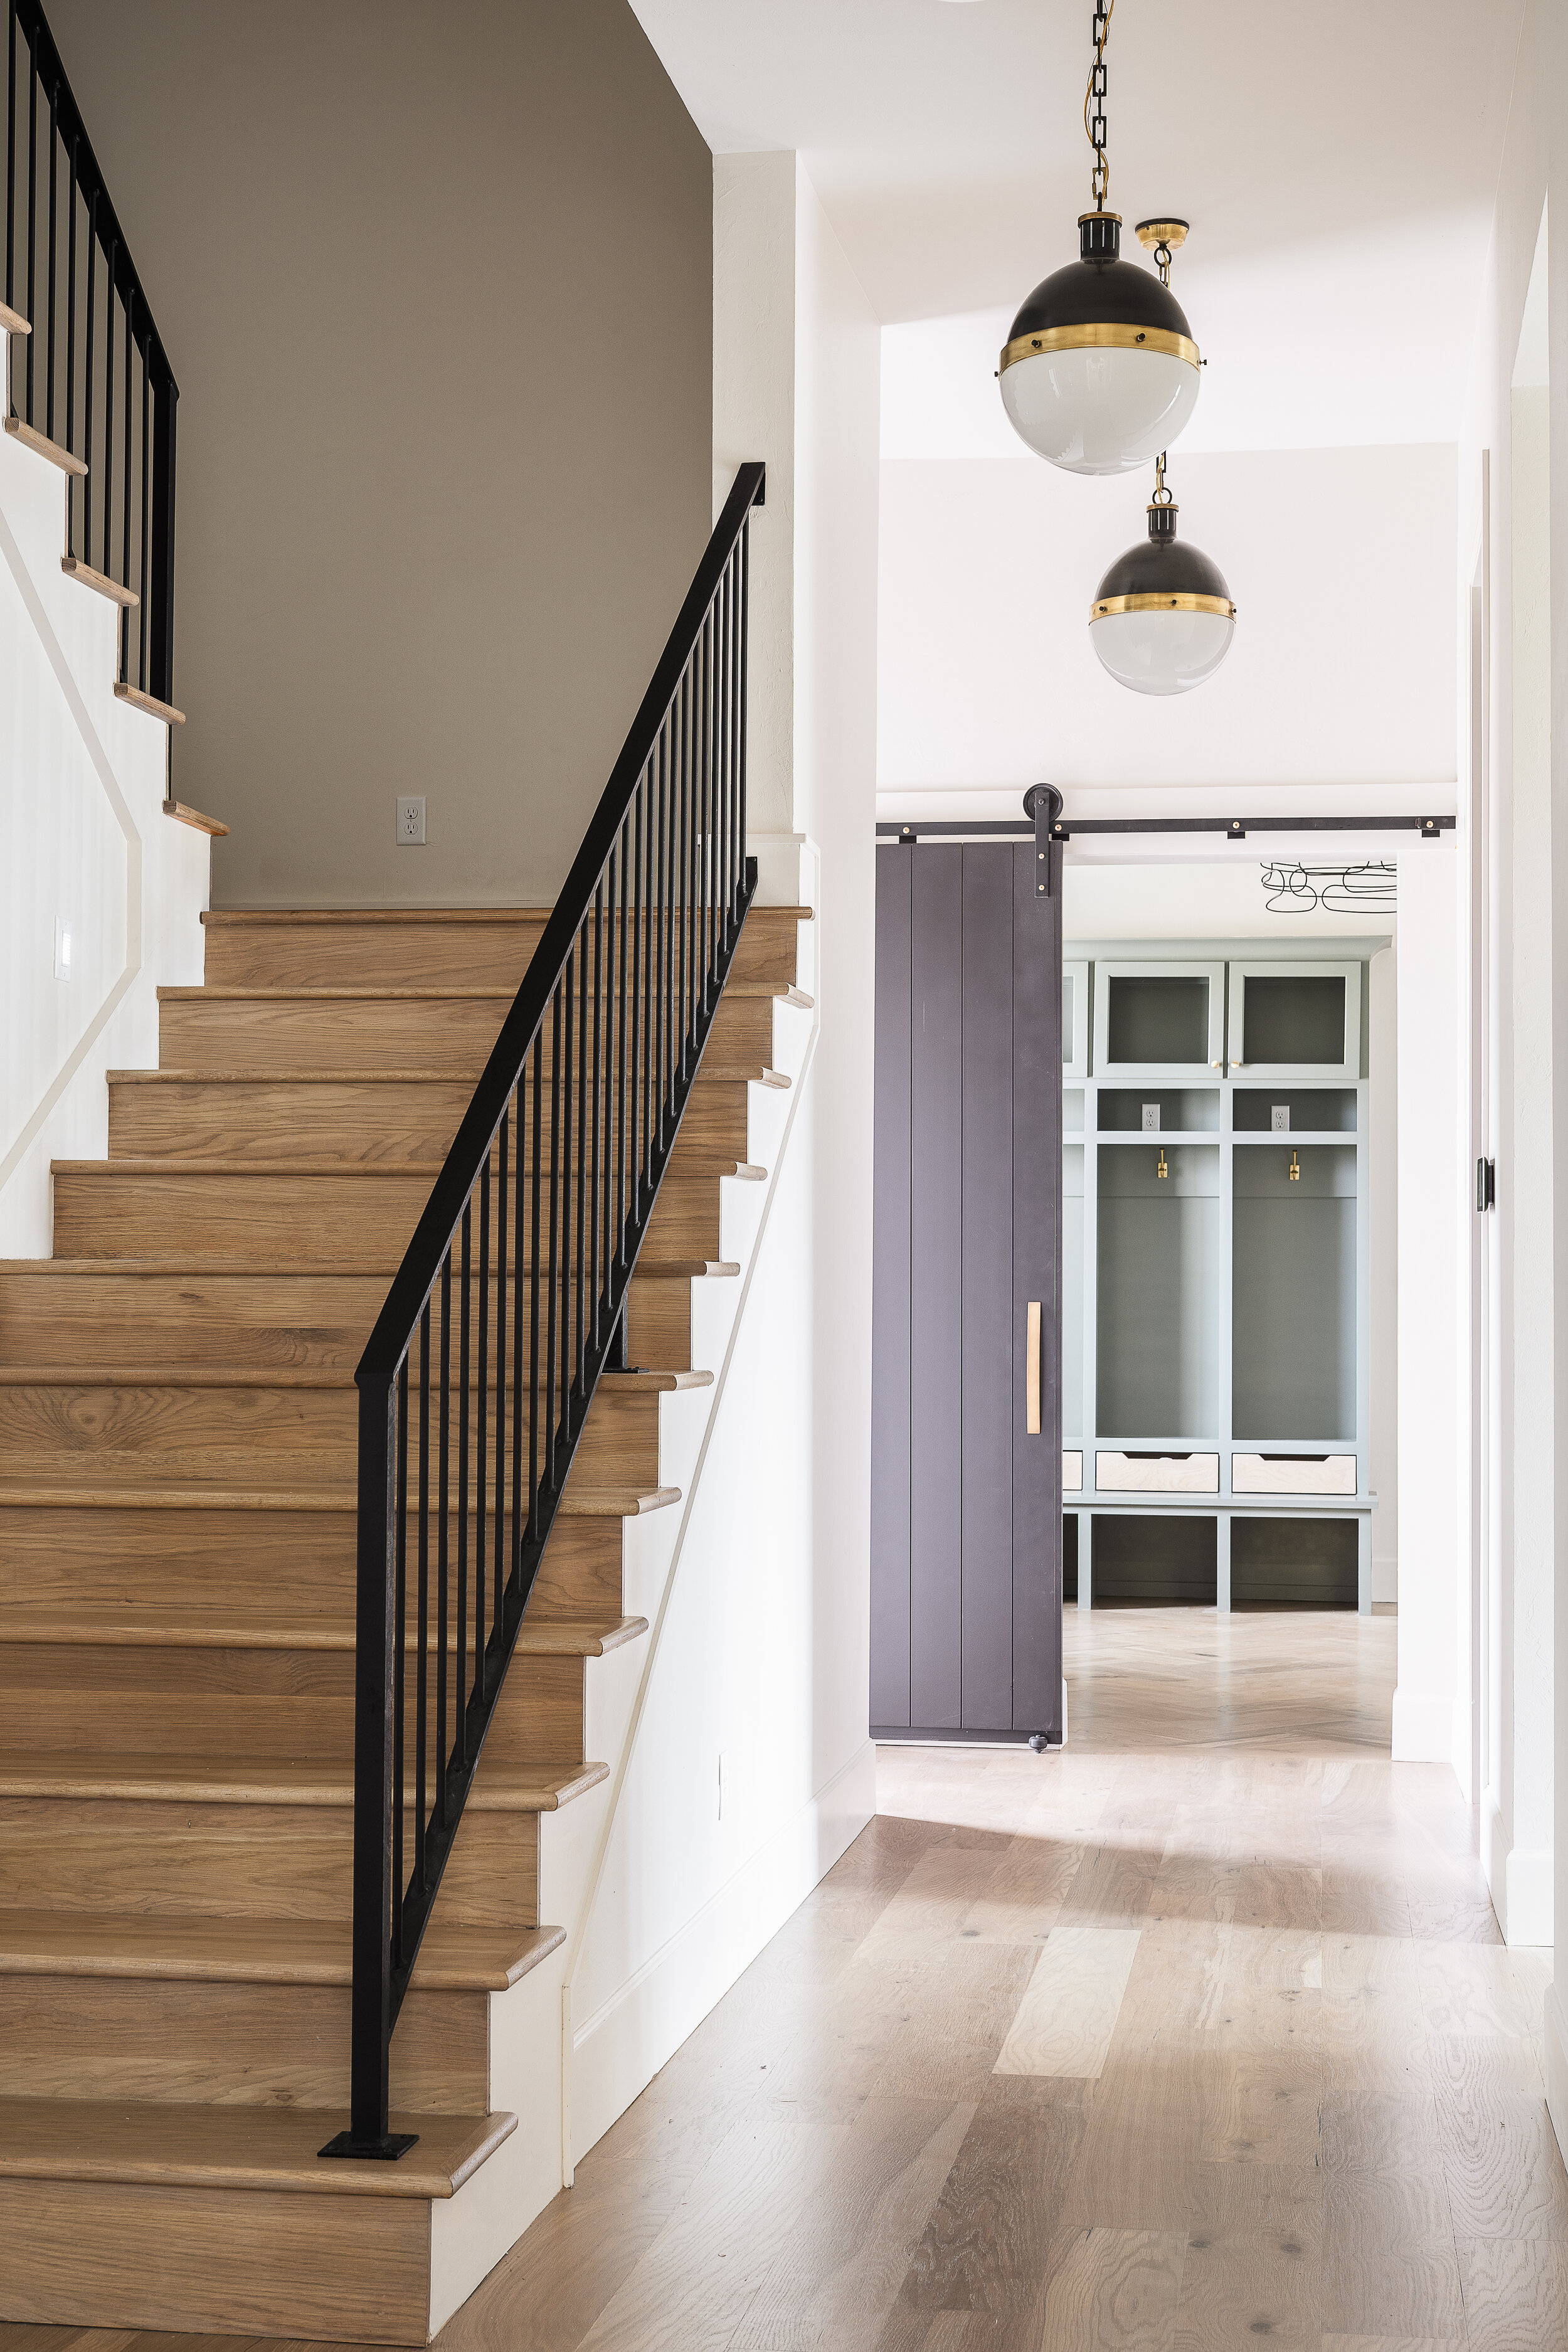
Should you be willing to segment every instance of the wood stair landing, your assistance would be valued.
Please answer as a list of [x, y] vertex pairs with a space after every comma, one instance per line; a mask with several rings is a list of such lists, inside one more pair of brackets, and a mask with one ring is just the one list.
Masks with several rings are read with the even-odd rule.
[[[750, 1145], [753, 1090], [773, 1086], [774, 1014], [809, 1004], [795, 984], [800, 908], [752, 912], [627, 1300], [632, 1372], [605, 1375], [595, 1394], [392, 2047], [392, 2105], [418, 2144], [397, 2164], [321, 2161], [317, 2151], [347, 2120], [351, 1965], [356, 1362], [546, 917], [533, 909], [205, 917], [209, 986], [160, 992], [160, 1068], [110, 1074], [108, 1159], [55, 1163], [55, 1257], [0, 1263], [0, 2321], [416, 2344], [429, 2335], [441, 2212], [487, 2214], [460, 2229], [508, 2227], [473, 2176], [548, 2126], [517, 2116], [519, 2032], [542, 2037], [530, 2066], [559, 2066], [561, 1928], [547, 1920], [548, 1822], [599, 1788], [609, 1768], [586, 1753], [588, 1675], [648, 1629], [625, 1608], [626, 1523], [680, 1500], [661, 1467], [661, 1416], [713, 1375], [691, 1359], [693, 1285], [739, 1274], [721, 1248], [723, 1187], [766, 1177]], [[417, 1786], [411, 1764], [404, 1797], [407, 1855]], [[530, 2024], [492, 2032], [498, 2001]]]

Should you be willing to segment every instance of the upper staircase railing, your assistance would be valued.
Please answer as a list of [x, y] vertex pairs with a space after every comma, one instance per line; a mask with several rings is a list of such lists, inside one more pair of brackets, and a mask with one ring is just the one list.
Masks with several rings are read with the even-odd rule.
[[764, 467], [742, 465], [643, 701], [355, 1372], [359, 1397], [351, 2124], [321, 2155], [397, 2158], [413, 2138], [388, 2131], [388, 2048], [596, 1382], [623, 1340], [626, 1294], [755, 885], [756, 864], [746, 856], [746, 691], [750, 514], [764, 495]]
[[176, 382], [48, 24], [38, 0], [8, 0], [5, 302], [9, 364], [5, 394], [5, 428], [44, 444], [68, 476], [66, 563], [120, 604], [119, 688], [156, 703], [161, 717], [173, 706]]

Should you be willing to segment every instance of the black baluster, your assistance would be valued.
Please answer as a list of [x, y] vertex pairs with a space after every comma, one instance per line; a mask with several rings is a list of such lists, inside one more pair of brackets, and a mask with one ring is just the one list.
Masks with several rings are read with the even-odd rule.
[[469, 1461], [470, 1389], [471, 1197], [464, 1204], [461, 1224], [461, 1265], [459, 1315], [459, 1395], [458, 1499], [458, 1619], [455, 1688], [456, 1758], [459, 1770], [466, 1770], [468, 1761], [468, 1530], [470, 1506]]
[[54, 416], [57, 332], [56, 317], [58, 157], [56, 152], [58, 82], [50, 85], [47, 162], [48, 179], [47, 267], [47, 346], [46, 359], [46, 436], [54, 440]]
[[112, 576], [111, 540], [113, 453], [114, 312], [119, 243], [115, 238], [109, 250], [106, 280], [106, 347], [105, 351], [103, 503], [102, 514], [103, 569], [105, 576]]
[[521, 1082], [515, 1093], [516, 1174], [513, 1202], [512, 1280], [513, 1286], [511, 1538], [509, 1554], [509, 1584], [515, 1583], [521, 1597], [521, 1555], [525, 1513], [521, 1489], [525, 1250], [526, 1187], [524, 1181], [523, 1149], [526, 1128], [526, 1097]]
[[472, 1690], [476, 1703], [485, 1696], [484, 1654], [487, 1583], [487, 1512], [488, 1508], [487, 1449], [489, 1421], [489, 1338], [490, 1269], [489, 1235], [491, 1166], [488, 1149], [479, 1180], [479, 1327], [478, 1347], [475, 1456], [474, 1663]]
[[[15, 274], [16, 145], [16, 0], [8, 0], [6, 186], [5, 300], [7, 309], [15, 309]], [[6, 404], [9, 410], [11, 390], [9, 376], [5, 388]], [[10, 338], [6, 347], [9, 358]]]
[[428, 1643], [428, 1582], [430, 1342], [430, 1310], [427, 1299], [419, 1321], [419, 1407], [417, 1476], [418, 1517], [416, 1563], [416, 1755], [415, 1881], [421, 1904], [427, 1893], [426, 1855], [427, 1789], [426, 1784]]
[[747, 836], [747, 717], [749, 623], [749, 542], [750, 515], [749, 511], [741, 533], [741, 622], [739, 675], [737, 832], [741, 859], [745, 858]]
[[150, 554], [149, 517], [151, 487], [150, 442], [151, 409], [151, 379], [149, 362], [152, 346], [150, 338], [143, 356], [141, 457], [142, 490], [139, 635], [139, 681], [144, 692], [148, 689], [148, 635], [150, 607]]
[[88, 233], [87, 317], [83, 406], [84, 426], [84, 461], [89, 468], [83, 479], [83, 563], [90, 567], [92, 548], [91, 499], [91, 467], [93, 406], [92, 403], [96, 299], [97, 210], [100, 192], [95, 188], [89, 202]]
[[572, 1150], [572, 1076], [574, 1029], [573, 961], [569, 954], [561, 984], [563, 1012], [562, 1109], [557, 1142], [561, 1163], [562, 1207], [561, 1234], [561, 1261], [558, 1276], [561, 1290], [560, 1352], [561, 1368], [561, 1427], [563, 1442], [569, 1447], [573, 1433], [570, 1411], [571, 1384], [573, 1376], [571, 1334], [573, 1327], [571, 1274], [573, 1249]]
[[563, 1066], [563, 1015], [561, 982], [557, 978], [552, 998], [549, 1234], [549, 1277], [546, 1348], [547, 1473], [553, 1494], [559, 1483], [557, 1469], [557, 1359], [559, 1322], [559, 1214], [561, 1175], [561, 1095]]
[[[619, 839], [620, 923], [618, 989], [618, 1064], [616, 1096], [617, 1175], [616, 1189], [616, 1254], [624, 1289], [626, 1250], [627, 1191], [627, 1032], [628, 1015], [627, 987], [628, 854], [631, 845], [631, 825], [629, 818], [623, 819]], [[640, 782], [633, 795], [640, 794]]]
[[595, 886], [594, 908], [593, 988], [593, 1037], [590, 1076], [592, 1094], [591, 1117], [591, 1172], [587, 1191], [592, 1229], [589, 1254], [589, 1276], [591, 1306], [589, 1334], [592, 1346], [596, 1353], [600, 1339], [600, 1266], [602, 1223], [600, 1187], [601, 1175], [603, 946], [604, 883], [602, 878]]
[[394, 1967], [403, 1965], [405, 1881], [403, 1868], [405, 1792], [405, 1675], [406, 1636], [406, 1543], [408, 1418], [408, 1365], [405, 1352], [398, 1373], [397, 1462], [394, 1628], [392, 1802], [392, 1897], [391, 1949]]
[[440, 1373], [437, 1496], [437, 1609], [436, 1770], [437, 1778], [436, 1820], [444, 1832], [447, 1826], [447, 1681], [449, 1667], [448, 1617], [448, 1531], [449, 1489], [451, 1247], [449, 1244], [442, 1263], [439, 1333]]
[[[505, 1567], [507, 1350], [508, 1260], [509, 1107], [500, 1123], [497, 1219], [498, 1286], [496, 1328], [495, 1524], [493, 1549], [494, 1601], [490, 1622], [493, 1628], [500, 1622]], [[489, 1643], [487, 1638], [486, 1696], [493, 1695], [489, 1672]], [[500, 1662], [496, 1660], [498, 1688]]]
[[542, 1044], [537, 1035], [531, 1049], [532, 1075], [532, 1097], [531, 1172], [530, 1379], [531, 1388], [529, 1506], [528, 1536], [536, 1544], [539, 1535], [541, 1387], [540, 1317], [542, 1139]]
[[[132, 284], [126, 297], [125, 371], [123, 414], [121, 580], [127, 589], [131, 585], [131, 567], [132, 428], [132, 386], [136, 289]], [[121, 607], [121, 681], [129, 683], [129, 607]]]
[[643, 877], [644, 855], [644, 814], [649, 769], [645, 765], [634, 793], [632, 825], [632, 866], [633, 870], [631, 962], [632, 971], [632, 1017], [630, 1064], [628, 1164], [631, 1173], [631, 1192], [626, 1213], [640, 1222], [641, 1196], [639, 1103], [642, 1099], [643, 1013], [643, 970], [647, 926], [644, 905]]
[[27, 317], [33, 330], [26, 339], [26, 420], [31, 425], [34, 420], [35, 350], [37, 341], [37, 315], [36, 291], [37, 141], [37, 48], [38, 26], [36, 20], [29, 37], [27, 193]]
[[588, 1259], [587, 1213], [590, 1206], [586, 1192], [589, 1144], [587, 1121], [589, 1031], [588, 1004], [589, 970], [587, 924], [585, 917], [579, 928], [577, 949], [579, 1022], [575, 1081], [577, 1129], [576, 1166], [575, 1258], [576, 1304], [574, 1321], [574, 1381], [577, 1402], [576, 1427], [580, 1429], [584, 1408], [586, 1305], [585, 1280]]
[[[73, 132], [70, 147], [68, 257], [66, 424], [66, 446], [75, 451], [76, 320], [78, 223], [78, 173], [79, 135]], [[67, 553], [75, 553], [75, 476], [68, 475]]]

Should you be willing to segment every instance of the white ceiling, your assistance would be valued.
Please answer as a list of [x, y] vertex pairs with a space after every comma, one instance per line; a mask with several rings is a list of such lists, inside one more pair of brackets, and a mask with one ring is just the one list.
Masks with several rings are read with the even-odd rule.
[[[1168, 210], [1193, 221], [1174, 282], [1210, 365], [1189, 447], [1258, 448], [1453, 439], [1458, 425], [1523, 0], [1119, 0], [1109, 39], [1110, 204], [1128, 221]], [[799, 150], [853, 267], [883, 322], [952, 320], [950, 373], [987, 384], [1005, 321], [1036, 281], [1075, 254], [1077, 215], [1088, 204], [1088, 150], [1080, 121], [1091, 17], [1085, 0], [633, 0], [637, 14], [713, 151]], [[956, 432], [899, 455], [974, 455], [995, 418], [973, 406]]]

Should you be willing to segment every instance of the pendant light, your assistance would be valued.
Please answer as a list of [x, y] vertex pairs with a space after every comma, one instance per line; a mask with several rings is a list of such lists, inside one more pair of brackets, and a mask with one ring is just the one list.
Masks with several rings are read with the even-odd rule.
[[[1105, 113], [1107, 32], [1115, 0], [1094, 0], [1093, 58], [1083, 113], [1091, 150], [1091, 210], [1079, 216], [1080, 258], [1048, 276], [1029, 296], [1014, 319], [998, 372], [1004, 405], [1016, 430], [1034, 451], [1068, 471], [1112, 475], [1141, 467], [1174, 441], [1190, 419], [1198, 398], [1200, 358], [1185, 316], [1165, 281], [1120, 258], [1121, 216], [1106, 208], [1109, 184]], [[1145, 223], [1137, 232], [1148, 246], [1157, 241], [1144, 231], [1187, 233], [1184, 223]]]
[[1125, 551], [1103, 575], [1089, 615], [1091, 637], [1102, 667], [1122, 685], [1146, 695], [1170, 695], [1187, 691], [1213, 675], [1230, 647], [1237, 610], [1219, 568], [1199, 550], [1177, 538], [1177, 508], [1164, 480], [1165, 455], [1157, 460], [1155, 493], [1148, 508], [1148, 539]]

